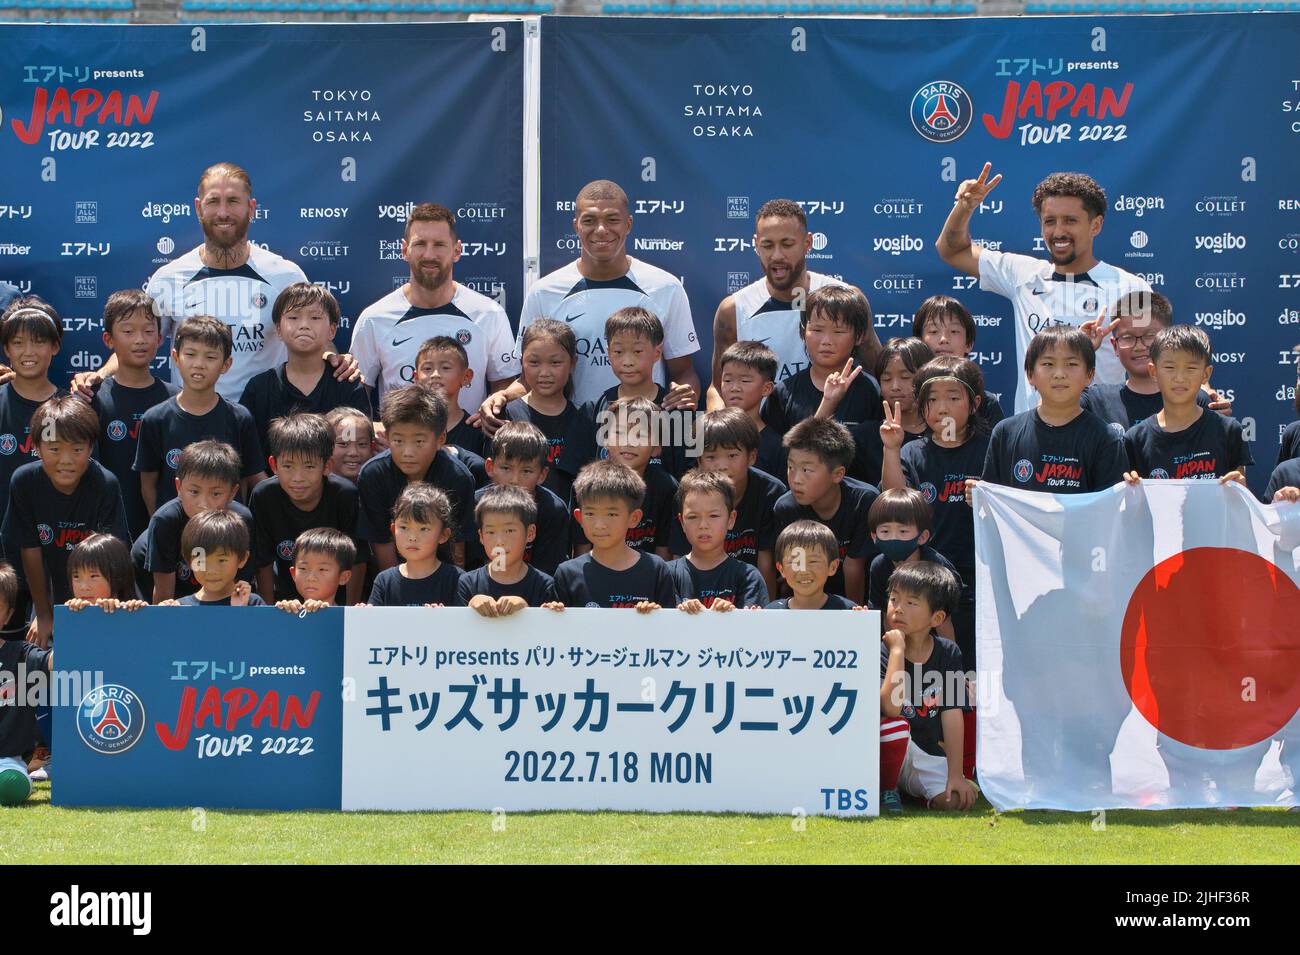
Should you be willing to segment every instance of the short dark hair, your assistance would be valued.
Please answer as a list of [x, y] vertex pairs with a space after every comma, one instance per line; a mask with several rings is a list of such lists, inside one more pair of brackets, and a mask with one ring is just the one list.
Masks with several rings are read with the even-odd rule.
[[966, 336], [968, 345], [973, 345], [976, 339], [977, 327], [970, 311], [956, 298], [945, 295], [934, 295], [924, 300], [915, 312], [912, 325], [913, 337], [922, 338], [926, 324], [932, 320], [941, 321], [946, 317], [955, 317], [962, 326]]
[[176, 480], [183, 481], [189, 477], [217, 479], [228, 485], [238, 484], [241, 478], [241, 458], [235, 448], [229, 444], [212, 439], [208, 439], [188, 445], [181, 453], [176, 468]]
[[303, 532], [295, 539], [293, 552], [295, 562], [301, 554], [321, 554], [333, 559], [341, 571], [350, 570], [357, 562], [357, 554], [355, 542], [347, 533], [332, 527], [318, 527]]
[[230, 359], [233, 349], [233, 337], [229, 326], [212, 316], [202, 315], [184, 318], [173, 334], [173, 350], [178, 354], [186, 341], [193, 341], [202, 346], [222, 349], [223, 359]]
[[914, 374], [927, 362], [934, 357], [934, 352], [920, 337], [893, 338], [883, 345], [877, 356], [874, 373], [877, 379], [881, 378], [889, 365], [895, 357], [900, 358], [906, 370]]
[[597, 438], [600, 439], [603, 434], [607, 441], [601, 446], [608, 446], [608, 440], [617, 434], [625, 438], [632, 437], [643, 437], [652, 442], [655, 431], [655, 423], [664, 412], [650, 399], [640, 396], [626, 398], [619, 398], [609, 403], [596, 417], [598, 428]]
[[659, 318], [648, 309], [638, 306], [628, 306], [615, 311], [606, 319], [604, 331], [606, 340], [610, 340], [617, 334], [626, 332], [647, 339], [655, 346], [661, 345], [664, 340], [663, 326]]
[[413, 384], [392, 390], [385, 395], [381, 404], [381, 420], [386, 430], [402, 424], [414, 424], [427, 429], [440, 436], [446, 433], [448, 411], [446, 400], [440, 392], [420, 384]]
[[493, 436], [490, 451], [491, 457], [495, 460], [531, 461], [544, 468], [548, 465], [550, 449], [549, 442], [544, 433], [535, 425], [530, 422], [522, 422], [508, 421], [501, 425]]
[[765, 218], [789, 218], [797, 220], [803, 230], [807, 231], [807, 218], [804, 209], [796, 202], [786, 199], [772, 199], [765, 202], [759, 209], [755, 218], [755, 224], [756, 230], [758, 222]]
[[537, 524], [537, 506], [533, 496], [518, 487], [507, 485], [486, 487], [475, 506], [475, 520], [481, 526], [486, 515], [508, 515], [519, 519], [525, 527]]
[[343, 420], [352, 419], [359, 419], [363, 420], [371, 440], [374, 440], [375, 434], [373, 423], [368, 413], [349, 406], [338, 406], [326, 413], [324, 417], [332, 432], [337, 430], [338, 426]]
[[392, 508], [393, 521], [406, 520], [421, 524], [437, 524], [454, 531], [454, 511], [450, 498], [443, 490], [428, 482], [417, 482], [406, 485], [398, 496]]
[[856, 289], [839, 285], [827, 285], [813, 291], [806, 297], [804, 309], [800, 313], [800, 335], [804, 334], [808, 323], [817, 312], [834, 323], [847, 325], [852, 328], [856, 339], [861, 341], [872, 329], [873, 317], [872, 309], [865, 295]]
[[718, 494], [723, 498], [727, 511], [734, 510], [736, 493], [734, 484], [728, 476], [721, 472], [711, 471], [696, 468], [687, 472], [682, 478], [678, 486], [676, 496], [676, 507], [679, 514], [683, 513], [686, 497], [690, 494]]
[[1108, 204], [1106, 193], [1094, 179], [1086, 174], [1074, 172], [1057, 172], [1049, 175], [1037, 185], [1032, 196], [1032, 205], [1036, 212], [1041, 215], [1043, 202], [1047, 199], [1054, 197], [1075, 197], [1080, 199], [1090, 219], [1105, 215]]
[[897, 523], [917, 526], [918, 532], [932, 530], [932, 509], [918, 490], [909, 487], [888, 489], [881, 492], [872, 504], [868, 513], [868, 525], [873, 534], [882, 523]]
[[280, 292], [273, 305], [272, 316], [274, 325], [278, 327], [284, 313], [291, 310], [313, 305], [320, 306], [324, 311], [332, 328], [338, 326], [340, 319], [340, 309], [336, 298], [329, 290], [322, 286], [307, 282], [298, 282], [290, 285]]
[[1186, 353], [1201, 360], [1207, 365], [1213, 365], [1213, 353], [1208, 335], [1200, 328], [1188, 325], [1173, 325], [1160, 330], [1150, 348], [1150, 360], [1153, 364], [1158, 361], [1164, 351], [1174, 351]]
[[755, 341], [739, 341], [734, 343], [725, 350], [720, 361], [719, 369], [724, 369], [727, 364], [734, 362], [752, 369], [769, 381], [775, 381], [778, 369], [778, 358], [775, 352], [763, 343]]
[[33, 414], [30, 424], [30, 432], [33, 445], [40, 446], [46, 439], [46, 432], [50, 432], [52, 436], [49, 440], [95, 445], [99, 435], [99, 418], [87, 401], [72, 395], [52, 397], [40, 405]]
[[616, 183], [610, 180], [601, 179], [588, 182], [577, 194], [575, 205], [585, 200], [612, 200], [621, 202], [625, 208], [629, 207], [628, 199], [625, 191]]
[[720, 448], [727, 449], [734, 448], [747, 453], [758, 450], [759, 445], [759, 431], [749, 414], [738, 408], [726, 408], [706, 412], [700, 415], [698, 420], [702, 435], [703, 447], [705, 451]]
[[[12, 612], [17, 601], [18, 589], [18, 576], [12, 565], [8, 561], [0, 560], [0, 601], [8, 611]], [[5, 621], [0, 621], [1, 626]]]
[[818, 521], [806, 520], [798, 520], [786, 526], [777, 537], [774, 547], [775, 560], [784, 564], [786, 554], [790, 549], [798, 547], [808, 551], [814, 549], [821, 549], [828, 563], [840, 559], [839, 541], [828, 526]]
[[317, 461], [322, 465], [332, 457], [334, 452], [334, 431], [322, 415], [308, 413], [297, 413], [274, 419], [268, 428], [268, 441], [270, 453], [279, 461], [290, 456], [297, 456]]
[[467, 352], [463, 345], [454, 338], [447, 336], [436, 336], [423, 342], [416, 355], [416, 367], [423, 361], [425, 355], [432, 352], [451, 351], [457, 354], [464, 368], [469, 368], [469, 361]]
[[196, 554], [211, 554], [224, 550], [239, 556], [249, 554], [249, 529], [243, 518], [227, 508], [219, 508], [201, 513], [188, 520], [181, 534], [181, 555], [187, 564], [193, 562]]
[[796, 424], [786, 434], [782, 443], [788, 451], [798, 450], [812, 453], [831, 470], [841, 466], [847, 469], [852, 463], [857, 449], [851, 431], [843, 424], [835, 420], [810, 417]]
[[926, 362], [917, 373], [913, 380], [913, 386], [922, 418], [932, 384], [939, 380], [954, 379], [965, 387], [969, 396], [970, 413], [968, 417], [964, 439], [981, 432], [986, 426], [986, 420], [977, 412], [986, 399], [982, 372], [978, 365], [963, 357], [952, 355], [939, 355]]
[[[1158, 292], [1139, 290], [1126, 294], [1115, 303], [1112, 318], [1149, 316], [1163, 327], [1168, 327], [1174, 323], [1172, 305], [1168, 298]], [[1143, 323], [1133, 322], [1135, 328], [1143, 327]]]
[[925, 600], [932, 613], [942, 609], [950, 618], [957, 608], [961, 593], [961, 584], [954, 573], [942, 565], [926, 561], [911, 561], [898, 564], [889, 577], [887, 588], [889, 593], [898, 592], [916, 595]]
[[121, 600], [130, 600], [138, 597], [131, 557], [127, 544], [112, 534], [95, 533], [77, 543], [67, 557], [66, 572], [69, 581], [76, 572], [87, 569], [97, 570], [108, 582], [114, 598]]
[[0, 317], [0, 347], [7, 347], [16, 335], [24, 333], [38, 342], [52, 342], [57, 345], [61, 344], [63, 332], [62, 320], [55, 308], [38, 296], [30, 295], [14, 299]]
[[458, 238], [455, 214], [447, 207], [437, 203], [419, 203], [408, 214], [404, 229], [404, 238], [409, 238], [411, 227], [417, 222], [443, 222], [447, 224], [453, 240]]
[[592, 461], [582, 467], [573, 485], [573, 496], [581, 508], [589, 501], [600, 499], [614, 499], [626, 502], [631, 510], [641, 508], [646, 491], [644, 479], [629, 467], [609, 459]]
[[1071, 325], [1052, 325], [1040, 331], [1031, 339], [1025, 353], [1024, 371], [1031, 374], [1038, 360], [1057, 345], [1064, 345], [1068, 350], [1084, 359], [1087, 370], [1091, 372], [1095, 370], [1096, 358], [1095, 349], [1090, 338], [1080, 329]]
[[161, 328], [161, 321], [156, 306], [155, 300], [139, 288], [129, 288], [112, 292], [105, 303], [103, 314], [103, 327], [105, 332], [111, 335], [115, 324], [138, 311], [146, 311], [157, 327]]

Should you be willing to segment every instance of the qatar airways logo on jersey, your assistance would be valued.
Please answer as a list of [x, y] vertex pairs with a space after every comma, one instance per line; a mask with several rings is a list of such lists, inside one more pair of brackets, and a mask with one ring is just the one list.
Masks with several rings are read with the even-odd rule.
[[[93, 148], [99, 145], [100, 129], [83, 129], [89, 122], [99, 127], [114, 126], [121, 127], [148, 126], [159, 98], [158, 90], [151, 90], [145, 98], [117, 90], [102, 91], [91, 88], [80, 88], [70, 91], [62, 85], [52, 89], [42, 86], [33, 89], [33, 97], [26, 122], [16, 116], [9, 125], [17, 137], [25, 145], [35, 145], [45, 132], [51, 150]], [[47, 124], [63, 123], [72, 126], [77, 132], [58, 129], [44, 130]]]
[[[1127, 110], [1134, 85], [1130, 81], [1118, 92], [1111, 86], [1098, 86], [1090, 81], [1079, 86], [1063, 81], [1052, 81], [1044, 85], [1033, 79], [1022, 88], [1019, 81], [1007, 81], [1000, 114], [985, 113], [982, 118], [985, 129], [993, 138], [1008, 139], [1017, 127], [1020, 132], [1020, 145], [1043, 144], [1072, 141], [1074, 128], [1071, 122], [1056, 122], [1058, 117], [1075, 120], [1081, 116], [1102, 121], [1122, 118]], [[1087, 125], [1080, 126], [1079, 141], [1092, 140], [1119, 141], [1128, 138], [1125, 125]], [[1017, 119], [1024, 120], [1032, 116], [1047, 123], [1023, 123], [1016, 127]]]

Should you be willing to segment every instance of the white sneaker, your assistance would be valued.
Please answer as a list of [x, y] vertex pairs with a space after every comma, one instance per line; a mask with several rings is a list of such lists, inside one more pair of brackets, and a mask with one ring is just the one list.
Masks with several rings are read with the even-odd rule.
[[29, 778], [33, 784], [40, 782], [50, 782], [50, 771], [51, 761], [47, 760], [44, 765], [29, 774]]

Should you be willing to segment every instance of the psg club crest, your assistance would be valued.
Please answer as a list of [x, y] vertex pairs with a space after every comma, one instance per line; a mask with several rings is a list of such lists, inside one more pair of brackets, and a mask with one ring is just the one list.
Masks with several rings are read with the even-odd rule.
[[933, 483], [925, 482], [920, 486], [920, 490], [925, 501], [930, 504], [933, 504], [937, 496], [937, 491]]
[[107, 434], [110, 439], [116, 441], [121, 441], [127, 434], [127, 427], [123, 421], [119, 420], [114, 420], [107, 426]]
[[7, 433], [0, 435], [0, 454], [6, 455], [12, 455], [17, 448], [17, 438], [12, 434]]
[[282, 540], [277, 547], [277, 551], [282, 560], [289, 561], [293, 559], [294, 540]]
[[115, 684], [104, 684], [89, 691], [79, 705], [76, 718], [79, 734], [87, 746], [96, 752], [106, 755], [115, 755], [125, 752], [138, 742], [145, 730], [145, 713], [143, 705], [135, 693], [128, 688]]
[[1150, 479], [1161, 480], [1169, 479], [1169, 474], [1164, 468], [1157, 468], [1152, 470], [1149, 476]]
[[469, 344], [472, 339], [472, 336], [470, 331], [466, 329], [462, 329], [457, 332], [456, 337], [457, 341], [463, 346]]
[[1027, 483], [1033, 475], [1033, 467], [1030, 461], [1026, 459], [1021, 459], [1016, 464], [1013, 471], [1013, 474], [1016, 480], [1022, 483]]
[[915, 130], [928, 141], [941, 144], [951, 142], [961, 137], [968, 130], [973, 118], [973, 105], [969, 94], [959, 85], [950, 81], [933, 81], [921, 87], [913, 97], [911, 105], [911, 120]]
[[251, 301], [252, 307], [260, 309], [266, 306], [268, 300], [266, 295], [260, 291], [253, 294]]
[[178, 465], [179, 459], [181, 455], [181, 449], [170, 449], [167, 453], [165, 458], [168, 468], [175, 470]]
[[52, 528], [48, 524], [40, 523], [37, 527], [39, 541], [43, 546], [48, 545], [54, 540], [54, 533]]

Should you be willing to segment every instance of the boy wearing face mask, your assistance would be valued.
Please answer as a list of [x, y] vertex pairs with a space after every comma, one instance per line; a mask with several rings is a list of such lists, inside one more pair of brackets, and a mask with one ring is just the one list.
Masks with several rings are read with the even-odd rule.
[[[922, 561], [935, 563], [957, 574], [950, 561], [929, 545], [932, 522], [932, 512], [921, 492], [911, 487], [883, 491], [872, 504], [868, 513], [868, 526], [879, 553], [872, 561], [868, 574], [868, 607], [882, 611], [882, 631], [888, 599], [888, 581], [895, 568], [902, 563]], [[936, 630], [941, 635], [954, 640], [950, 616]]]

